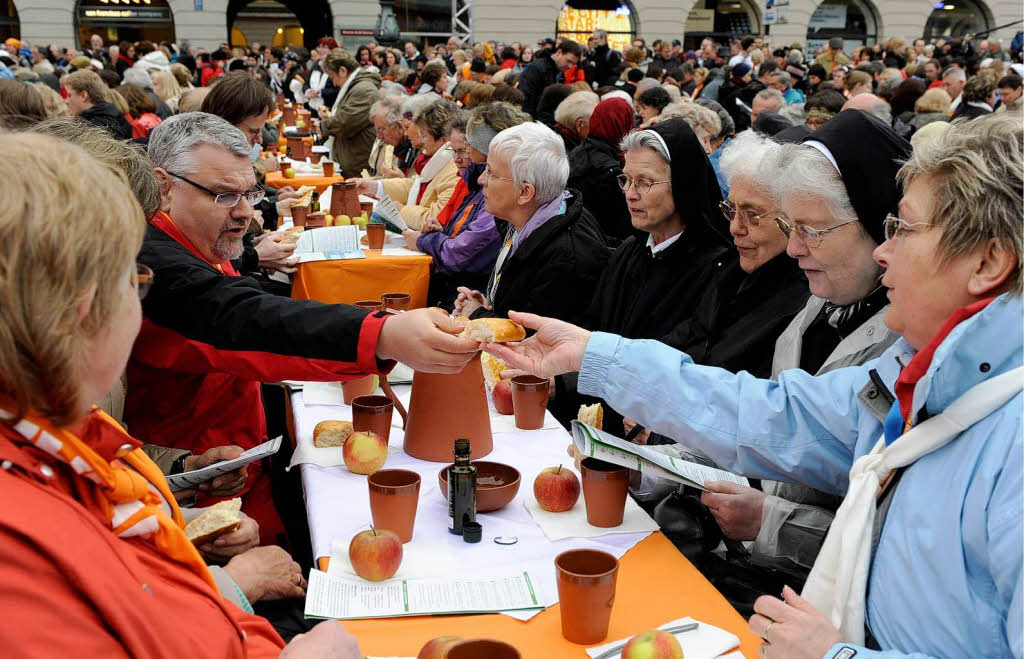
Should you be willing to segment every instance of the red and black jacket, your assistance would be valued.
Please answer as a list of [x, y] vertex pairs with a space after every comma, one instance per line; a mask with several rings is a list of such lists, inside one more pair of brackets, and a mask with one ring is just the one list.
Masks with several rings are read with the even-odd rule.
[[265, 440], [266, 430], [259, 383], [284, 380], [335, 381], [389, 370], [393, 363], [378, 361], [375, 355], [378, 338], [387, 316], [344, 305], [329, 305], [313, 301], [299, 301], [264, 292], [256, 280], [238, 275], [229, 262], [214, 265], [204, 260], [167, 214], [158, 213], [148, 227], [139, 260], [154, 270], [154, 282], [143, 304], [144, 320], [129, 363], [125, 419], [134, 436], [147, 443], [190, 449], [196, 453], [215, 446], [234, 444], [247, 449]]

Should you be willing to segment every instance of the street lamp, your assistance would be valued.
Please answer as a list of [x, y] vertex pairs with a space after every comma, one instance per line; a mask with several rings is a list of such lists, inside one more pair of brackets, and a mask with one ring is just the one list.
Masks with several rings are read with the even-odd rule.
[[398, 42], [400, 35], [398, 22], [394, 12], [394, 0], [379, 0], [380, 9], [374, 33], [375, 40], [382, 45], [393, 45]]

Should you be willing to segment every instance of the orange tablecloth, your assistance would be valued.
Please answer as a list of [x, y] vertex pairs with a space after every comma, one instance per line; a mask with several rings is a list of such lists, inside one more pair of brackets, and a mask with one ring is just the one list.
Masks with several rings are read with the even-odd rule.
[[333, 177], [313, 176], [297, 176], [291, 179], [286, 179], [280, 171], [275, 171], [266, 173], [266, 185], [270, 187], [279, 188], [286, 186], [290, 186], [296, 189], [304, 185], [315, 186], [317, 193], [321, 193], [333, 183], [339, 183], [344, 181], [343, 177], [339, 175]]
[[[745, 621], [717, 591], [661, 533], [654, 533], [631, 549], [621, 558], [614, 605], [607, 641], [628, 637], [680, 617], [690, 616], [736, 634], [741, 640], [740, 649], [748, 659], [756, 659], [761, 639], [749, 632]], [[559, 607], [557, 603], [525, 623], [500, 614], [464, 616], [422, 617], [345, 621], [345, 627], [358, 638], [362, 652], [371, 655], [396, 656], [414, 656], [426, 641], [440, 635], [457, 635], [469, 638], [496, 638], [511, 643], [519, 649], [525, 659], [544, 658], [585, 659], [584, 647], [565, 640], [561, 635]], [[327, 558], [320, 558], [321, 569], [326, 569]]]
[[386, 256], [378, 252], [364, 250], [367, 259], [323, 261], [300, 264], [292, 282], [292, 297], [296, 299], [312, 299], [327, 303], [352, 303], [362, 300], [378, 300], [384, 293], [401, 292], [411, 294], [411, 308], [421, 308], [426, 305], [432, 257], [425, 255], [397, 256]]

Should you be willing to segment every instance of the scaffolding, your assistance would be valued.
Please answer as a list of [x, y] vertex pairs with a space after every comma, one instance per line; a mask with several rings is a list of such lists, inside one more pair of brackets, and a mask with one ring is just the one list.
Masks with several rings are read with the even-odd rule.
[[473, 35], [472, 30], [472, 0], [451, 0], [452, 4], [452, 35], [456, 37], [459, 41], [460, 45], [471, 44]]

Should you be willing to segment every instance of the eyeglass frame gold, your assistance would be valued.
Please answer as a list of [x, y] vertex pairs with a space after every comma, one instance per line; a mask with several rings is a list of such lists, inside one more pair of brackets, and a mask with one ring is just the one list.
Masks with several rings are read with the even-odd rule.
[[889, 234], [889, 227], [895, 224], [897, 227], [896, 231], [912, 227], [921, 226], [932, 227], [936, 225], [926, 222], [909, 222], [897, 216], [892, 213], [888, 213], [883, 223], [883, 235], [887, 241], [903, 237], [898, 233], [894, 233], [891, 237]]
[[[652, 187], [659, 184], [670, 183], [670, 179], [658, 181], [646, 181], [646, 179], [633, 179], [624, 174], [616, 176], [617, 184], [623, 192], [627, 192], [630, 186], [635, 186], [639, 195], [645, 195], [650, 192]], [[647, 184], [645, 190], [636, 181], [643, 181]]]
[[148, 293], [152, 285], [155, 278], [155, 273], [150, 267], [142, 263], [137, 262], [135, 275], [132, 280], [135, 286], [138, 296], [140, 300], [144, 299]]
[[[842, 227], [854, 223], [859, 222], [859, 219], [850, 220], [839, 224], [824, 230], [818, 230], [800, 223], [789, 224], [783, 215], [779, 215], [774, 218], [780, 230], [789, 238], [794, 231], [799, 234], [801, 238], [808, 247], [819, 248], [823, 241], [825, 236]], [[812, 245], [811, 239], [812, 235], [817, 242]], [[808, 230], [814, 234], [807, 234]]]
[[[765, 216], [773, 216], [767, 219], [775, 220], [778, 216], [783, 215], [778, 211], [769, 210], [762, 213], [754, 215], [748, 220], [740, 220], [741, 224], [752, 226], [759, 226], [761, 221], [767, 218]], [[724, 200], [718, 203], [719, 209], [727, 221], [731, 222], [741, 210], [737, 207], [733, 206], [729, 200]], [[732, 209], [731, 213], [726, 209]]]

